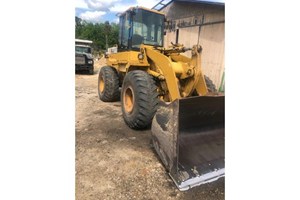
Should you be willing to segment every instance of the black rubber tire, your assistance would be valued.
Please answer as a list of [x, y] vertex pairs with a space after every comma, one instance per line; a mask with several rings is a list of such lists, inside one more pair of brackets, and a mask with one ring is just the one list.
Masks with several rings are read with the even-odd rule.
[[[128, 73], [125, 77], [123, 81], [121, 96], [122, 111], [124, 120], [129, 127], [133, 129], [145, 129], [150, 127], [153, 118], [156, 112], [158, 105], [158, 97], [157, 86], [156, 86], [152, 76], [150, 76], [147, 72], [140, 70], [135, 70]], [[132, 106], [132, 111], [128, 112], [125, 107], [125, 94], [129, 89], [132, 93], [133, 98], [132, 102], [133, 108]]]
[[[120, 99], [119, 83], [119, 79], [118, 74], [115, 68], [109, 66], [106, 66], [102, 67], [99, 73], [98, 80], [98, 95], [101, 101], [102, 100], [104, 102], [110, 102], [119, 101]], [[102, 90], [101, 92], [101, 88], [102, 86]], [[101, 87], [100, 85], [101, 83]]]
[[204, 75], [205, 80], [208, 91], [209, 92], [217, 92], [216, 87], [213, 82], [208, 76]]
[[89, 75], [93, 75], [94, 73], [94, 68], [93, 66], [90, 70], [89, 68]]

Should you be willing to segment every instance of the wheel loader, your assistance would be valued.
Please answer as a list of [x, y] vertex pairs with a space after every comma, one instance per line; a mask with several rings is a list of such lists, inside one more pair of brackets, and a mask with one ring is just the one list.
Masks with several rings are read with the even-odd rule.
[[[153, 145], [162, 162], [178, 188], [182, 191], [206, 183], [214, 181], [225, 175], [224, 169], [224, 96], [217, 93], [214, 85], [210, 79], [204, 75], [201, 69], [201, 55], [202, 49], [199, 44], [192, 47], [185, 47], [179, 44], [171, 44], [168, 48], [163, 48], [165, 14], [141, 7], [132, 7], [120, 15], [120, 28], [118, 52], [107, 56], [107, 66], [102, 67], [99, 73], [98, 84], [98, 90], [99, 98], [106, 103], [121, 100], [122, 113], [125, 122], [131, 129], [142, 129], [151, 128]], [[191, 51], [191, 58], [183, 55], [185, 51]]]

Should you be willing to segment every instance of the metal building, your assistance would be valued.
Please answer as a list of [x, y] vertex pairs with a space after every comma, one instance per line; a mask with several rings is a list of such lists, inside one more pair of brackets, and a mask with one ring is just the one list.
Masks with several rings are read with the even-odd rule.
[[[162, 0], [151, 9], [158, 10], [165, 13], [167, 20], [165, 23], [165, 31], [164, 46], [166, 47], [172, 43], [181, 43], [188, 47], [191, 47], [196, 44], [200, 44], [203, 48], [202, 57], [202, 69], [205, 75], [207, 75], [215, 84], [217, 89], [224, 92], [224, 62], [225, 28], [225, 7], [224, 0], [205, 0], [207, 1], [199, 0]], [[187, 52], [186, 55], [190, 57], [191, 52]]]

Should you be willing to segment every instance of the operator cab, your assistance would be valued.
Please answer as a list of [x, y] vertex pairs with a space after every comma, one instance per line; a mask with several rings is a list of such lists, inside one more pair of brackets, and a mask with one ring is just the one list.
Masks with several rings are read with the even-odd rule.
[[119, 22], [120, 29], [119, 36], [119, 40], [118, 51], [134, 50], [139, 51], [140, 45], [142, 44], [156, 46], [163, 46], [164, 26], [164, 18], [165, 18], [163, 14], [156, 11], [152, 11], [145, 8], [139, 7], [135, 7], [127, 10], [127, 11], [120, 15]]

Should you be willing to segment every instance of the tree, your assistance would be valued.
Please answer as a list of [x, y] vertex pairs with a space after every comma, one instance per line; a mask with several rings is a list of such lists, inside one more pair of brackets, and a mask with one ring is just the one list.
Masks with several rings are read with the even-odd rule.
[[118, 43], [119, 28], [117, 24], [113, 23], [110, 24], [107, 20], [105, 23], [90, 23], [83, 20], [78, 17], [75, 17], [75, 37], [79, 39], [93, 40], [93, 46], [92, 46], [94, 50], [98, 51], [106, 49]]

